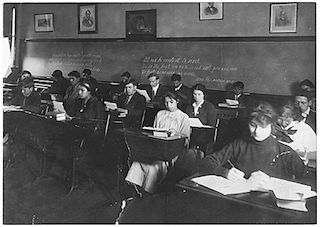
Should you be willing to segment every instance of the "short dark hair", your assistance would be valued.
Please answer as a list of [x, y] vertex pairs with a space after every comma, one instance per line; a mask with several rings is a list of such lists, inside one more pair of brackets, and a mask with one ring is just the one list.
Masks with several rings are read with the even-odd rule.
[[291, 117], [295, 120], [301, 121], [302, 119], [302, 117], [300, 109], [296, 107], [292, 101], [290, 100], [285, 103], [285, 104], [280, 107], [278, 111], [280, 116], [284, 113], [286, 109], [290, 110], [290, 113]]
[[261, 102], [257, 104], [258, 105], [254, 107], [250, 115], [249, 122], [255, 121], [256, 122], [262, 127], [265, 127], [270, 124], [276, 124], [279, 116], [277, 112], [273, 106], [267, 102], [263, 101], [261, 101]]
[[69, 77], [73, 77], [80, 78], [80, 73], [77, 71], [73, 71], [69, 73], [68, 76]]
[[132, 83], [135, 87], [136, 85], [137, 87], [138, 83], [135, 79], [132, 78], [130, 79], [129, 80], [125, 82], [125, 85]]
[[307, 79], [303, 80], [300, 84], [300, 86], [305, 85], [311, 88], [312, 89], [314, 89], [315, 86], [314, 85], [309, 79]]
[[62, 77], [62, 71], [60, 70], [55, 70], [52, 74], [53, 77], [57, 78]]
[[83, 73], [90, 75], [91, 75], [91, 70], [89, 69], [85, 69], [84, 68]]
[[178, 74], [173, 74], [171, 78], [171, 81], [181, 81], [181, 76]]
[[302, 96], [307, 98], [309, 102], [312, 98], [313, 96], [313, 93], [311, 92], [309, 92], [303, 89], [298, 89], [295, 94], [295, 98], [297, 96]]
[[156, 79], [159, 79], [159, 75], [158, 75], [155, 73], [151, 73], [148, 75], [148, 79], [151, 77], [156, 77]]
[[199, 84], [194, 85], [192, 88], [192, 92], [193, 94], [194, 90], [199, 90], [203, 92], [204, 96], [205, 99], [207, 95], [207, 90], [205, 86], [205, 85], [199, 83]]
[[233, 84], [234, 89], [235, 87], [243, 89], [244, 87], [244, 83], [240, 81], [237, 81], [234, 83]]
[[122, 72], [121, 77], [125, 77], [130, 78], [131, 76], [131, 74], [127, 71], [123, 73]]
[[176, 92], [168, 91], [168, 93], [167, 91], [163, 97], [163, 99], [164, 101], [166, 97], [171, 98], [169, 99], [173, 99], [177, 101], [178, 104], [180, 100], [179, 97], [179, 96]]
[[21, 81], [21, 88], [29, 88], [34, 87], [34, 82], [32, 77], [27, 77], [22, 80]]
[[29, 74], [30, 76], [31, 78], [32, 76], [31, 72], [27, 70], [23, 70], [20, 76], [24, 74]]

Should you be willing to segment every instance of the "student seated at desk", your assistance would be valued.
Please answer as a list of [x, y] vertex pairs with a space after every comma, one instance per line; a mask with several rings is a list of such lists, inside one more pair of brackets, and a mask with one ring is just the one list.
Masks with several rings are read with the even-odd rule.
[[181, 76], [178, 74], [173, 74], [171, 78], [172, 84], [173, 82], [173, 86], [172, 90], [178, 94], [180, 100], [178, 106], [182, 111], [186, 112], [186, 110], [187, 106], [191, 103], [192, 97], [192, 93], [189, 87], [185, 86], [181, 81]]
[[62, 97], [64, 96], [68, 87], [72, 85], [71, 84], [69, 80], [64, 77], [61, 70], [55, 70], [52, 74], [52, 75], [54, 81], [50, 88], [49, 88], [43, 92], [45, 93], [54, 94], [60, 95]]
[[311, 127], [307, 124], [301, 121], [302, 116], [299, 111], [295, 108], [293, 103], [290, 101], [283, 106], [279, 109], [280, 119], [280, 123], [283, 128], [288, 131], [288, 135], [292, 142], [287, 141], [279, 141], [289, 146], [297, 152], [306, 165], [308, 164], [308, 153], [314, 153], [314, 156], [316, 156], [317, 144], [317, 138], [315, 133]]
[[316, 111], [311, 109], [312, 101], [312, 97], [310, 93], [310, 92], [302, 90], [298, 90], [295, 95], [295, 105], [301, 112], [301, 116], [303, 117], [301, 121], [305, 122], [307, 124], [316, 132]]
[[[190, 125], [188, 116], [180, 110], [179, 111], [178, 106], [179, 99], [177, 95], [173, 93], [169, 92], [164, 95], [166, 110], [160, 110], [157, 114], [154, 123], [154, 127], [158, 128], [162, 128], [169, 129], [172, 135], [180, 135], [187, 136], [186, 146], [188, 146], [189, 139], [190, 135]], [[163, 180], [166, 175], [168, 170], [169, 162], [160, 161], [160, 160], [152, 163], [147, 163], [133, 162], [129, 170], [125, 180], [135, 185], [139, 186], [144, 190], [149, 193], [153, 193], [157, 190], [157, 185]], [[172, 164], [176, 161], [178, 157], [177, 157], [172, 160]]]
[[34, 82], [32, 78], [30, 77], [26, 77], [20, 81], [20, 83], [21, 91], [12, 99], [5, 104], [7, 105], [11, 105], [20, 106], [25, 110], [30, 111], [35, 113], [39, 113], [40, 112], [41, 98], [39, 94], [34, 90]]
[[145, 122], [145, 126], [150, 126], [153, 124], [154, 118], [158, 111], [166, 108], [163, 102], [163, 98], [167, 91], [169, 91], [169, 88], [161, 84], [160, 83], [159, 75], [155, 74], [156, 73], [152, 73], [148, 75], [149, 84], [146, 88], [146, 91], [151, 100], [145, 100], [148, 102], [146, 103], [147, 107]]
[[79, 98], [79, 89], [80, 73], [77, 71], [73, 71], [68, 74], [68, 76], [71, 84], [72, 85], [68, 87], [64, 96], [64, 99], [63, 104], [66, 111], [69, 116], [74, 116], [74, 106], [75, 100]]
[[145, 97], [141, 95], [136, 91], [137, 87], [137, 81], [134, 79], [129, 79], [125, 84], [125, 93], [122, 94], [119, 98], [117, 104], [118, 108], [117, 111], [120, 112], [120, 116], [125, 118], [121, 119], [126, 127], [133, 128], [139, 128], [141, 123], [143, 113], [146, 107], [146, 104]]
[[253, 109], [248, 123], [251, 134], [251, 138], [246, 140], [240, 139], [234, 141], [227, 145], [219, 151], [207, 156], [201, 160], [198, 166], [200, 174], [213, 174], [223, 176], [230, 180], [237, 181], [242, 181], [245, 179], [257, 186], [267, 186], [270, 178], [269, 176], [277, 177], [287, 179], [303, 179], [306, 172], [306, 167], [301, 159], [295, 151], [288, 146], [281, 143], [271, 135], [279, 115], [269, 103], [263, 102]]
[[310, 80], [306, 79], [304, 80], [300, 83], [300, 87], [301, 89], [306, 91], [309, 92], [312, 100], [311, 109], [316, 110], [316, 92], [314, 84], [310, 81]]
[[227, 94], [226, 99], [228, 99], [235, 100], [239, 102], [239, 107], [244, 107], [246, 106], [248, 101], [244, 94], [243, 93], [244, 87], [244, 83], [240, 81], [236, 81], [238, 82], [233, 83], [233, 93], [231, 94]]
[[9, 93], [8, 96], [13, 97], [20, 93], [21, 91], [21, 81], [26, 78], [29, 77], [33, 78], [32, 77], [32, 76], [31, 72], [27, 70], [23, 70], [20, 76], [18, 77], [16, 83], [17, 81], [17, 86], [12, 89]]
[[[205, 99], [207, 97], [206, 92], [206, 87], [201, 84], [197, 84], [192, 87], [192, 91], [194, 102], [186, 108], [186, 112], [190, 118], [199, 118], [199, 119], [203, 125], [209, 125], [213, 127], [216, 125], [217, 112], [215, 108], [214, 105]], [[201, 130], [193, 127], [192, 131], [190, 143], [190, 148], [195, 147], [204, 151], [205, 151], [207, 144], [211, 141], [213, 141], [213, 135], [214, 131], [212, 130], [201, 131]]]
[[74, 111], [74, 116], [76, 120], [87, 120], [92, 121], [97, 123], [93, 124], [92, 124], [91, 128], [93, 132], [97, 135], [102, 136], [103, 132], [104, 132], [105, 122], [105, 113], [104, 106], [101, 102], [97, 97], [93, 95], [94, 93], [94, 86], [90, 83], [92, 82], [82, 79], [79, 83], [79, 92], [78, 90], [79, 95], [79, 99], [75, 100]]

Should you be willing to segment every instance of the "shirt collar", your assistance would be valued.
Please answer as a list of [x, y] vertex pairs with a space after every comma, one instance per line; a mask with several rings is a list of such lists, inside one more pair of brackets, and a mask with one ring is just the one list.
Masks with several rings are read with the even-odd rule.
[[178, 91], [182, 86], [182, 84], [178, 85], [180, 86], [174, 88], [175, 91]]

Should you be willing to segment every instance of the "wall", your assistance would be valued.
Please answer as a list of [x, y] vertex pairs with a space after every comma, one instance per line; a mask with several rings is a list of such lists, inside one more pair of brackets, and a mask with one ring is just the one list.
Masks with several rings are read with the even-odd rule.
[[[77, 20], [77, 3], [48, 4], [48, 3], [20, 4], [19, 25], [20, 30], [19, 35], [21, 39], [33, 39], [44, 38], [49, 39], [62, 38], [125, 38], [125, 11], [136, 10], [157, 9], [157, 37], [162, 38], [187, 37], [233, 37], [296, 36], [315, 36], [315, 3], [298, 3], [297, 33], [269, 34], [270, 3], [255, 3], [251, 2], [247, 3], [232, 3], [226, 2], [224, 5], [224, 16], [223, 20], [219, 20], [199, 21], [199, 3], [136, 3], [132, 4], [126, 3], [121, 4], [111, 3], [98, 3], [98, 34], [78, 34]], [[34, 33], [34, 14], [39, 14], [42, 13], [54, 13], [54, 32], [44, 33]]]

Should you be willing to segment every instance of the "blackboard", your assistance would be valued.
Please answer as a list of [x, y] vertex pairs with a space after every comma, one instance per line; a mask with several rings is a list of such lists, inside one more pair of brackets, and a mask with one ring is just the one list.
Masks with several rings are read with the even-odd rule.
[[29, 71], [38, 76], [49, 76], [56, 69], [61, 69], [65, 76], [72, 70], [77, 70], [81, 73], [84, 68], [91, 68], [93, 75], [98, 81], [119, 81], [121, 73], [128, 71], [141, 83], [148, 83], [147, 75], [152, 72], [158, 73], [163, 84], [171, 85], [170, 78], [173, 73], [181, 74], [185, 85], [191, 86], [197, 83], [203, 83], [208, 89], [217, 90], [225, 90], [227, 85], [235, 81], [239, 80], [244, 82], [246, 92], [262, 94], [287, 95], [291, 94], [290, 86], [307, 78], [315, 83], [315, 70], [316, 58], [314, 41], [249, 41], [161, 41], [145, 42], [107, 41], [72, 41], [26, 41], [24, 46], [22, 62], [22, 68]]

